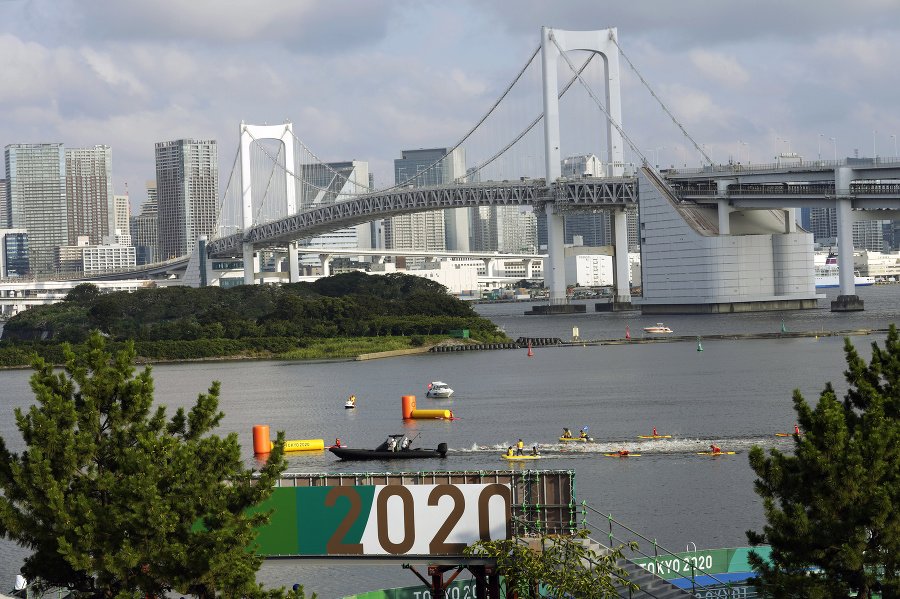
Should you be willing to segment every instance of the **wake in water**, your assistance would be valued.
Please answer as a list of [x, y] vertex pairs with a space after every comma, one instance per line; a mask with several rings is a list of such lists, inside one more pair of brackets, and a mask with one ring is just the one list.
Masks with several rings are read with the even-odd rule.
[[[611, 454], [625, 449], [631, 454], [651, 455], [670, 454], [693, 454], [707, 451], [711, 445], [719, 446], [723, 452], [747, 453], [754, 444], [766, 450], [776, 448], [785, 453], [790, 453], [793, 448], [793, 439], [789, 437], [778, 437], [772, 436], [731, 437], [727, 438], [691, 438], [637, 439], [633, 441], [604, 441], [569, 443], [562, 442], [554, 443], [524, 443], [526, 451], [536, 444], [542, 456], [582, 454]], [[516, 443], [504, 443], [489, 445], [481, 445], [474, 443], [470, 448], [450, 449], [451, 452], [468, 453], [504, 453], [511, 446], [515, 448]]]

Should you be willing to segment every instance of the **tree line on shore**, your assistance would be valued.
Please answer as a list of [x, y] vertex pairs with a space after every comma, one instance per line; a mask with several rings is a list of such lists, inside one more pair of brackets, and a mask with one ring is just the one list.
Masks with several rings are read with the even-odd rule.
[[274, 357], [288, 355], [292, 350], [309, 347], [324, 339], [404, 338], [406, 345], [421, 345], [430, 337], [448, 336], [452, 330], [468, 329], [470, 338], [485, 342], [508, 341], [492, 322], [479, 316], [468, 304], [447, 294], [446, 289], [436, 282], [406, 274], [368, 275], [361, 273], [346, 273], [309, 282], [279, 285], [244, 285], [226, 289], [218, 287], [158, 287], [129, 292], [103, 293], [90, 282], [76, 286], [61, 303], [34, 307], [11, 318], [5, 325], [0, 346], [0, 366], [27, 366], [33, 352], [54, 363], [63, 362], [62, 343], [67, 341], [76, 347], [85, 343], [92, 328], [101, 331], [114, 351], [133, 341], [138, 358], [156, 360], [243, 356]]

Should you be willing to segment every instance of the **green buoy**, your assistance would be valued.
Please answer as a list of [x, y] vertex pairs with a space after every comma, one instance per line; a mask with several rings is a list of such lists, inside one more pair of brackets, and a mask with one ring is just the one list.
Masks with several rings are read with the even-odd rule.
[[701, 339], [698, 335], [698, 346], [697, 351], [703, 351], [703, 349], [701, 343]]
[[784, 323], [784, 319], [782, 319], [782, 327], [781, 331], [783, 332], [787, 332], [786, 331]]

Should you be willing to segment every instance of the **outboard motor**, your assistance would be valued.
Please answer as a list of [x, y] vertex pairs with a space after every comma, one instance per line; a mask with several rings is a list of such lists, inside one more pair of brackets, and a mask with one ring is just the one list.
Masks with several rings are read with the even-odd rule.
[[448, 445], [445, 443], [440, 443], [437, 448], [438, 453], [442, 456], [440, 457], [445, 457], [446, 454], [448, 450]]

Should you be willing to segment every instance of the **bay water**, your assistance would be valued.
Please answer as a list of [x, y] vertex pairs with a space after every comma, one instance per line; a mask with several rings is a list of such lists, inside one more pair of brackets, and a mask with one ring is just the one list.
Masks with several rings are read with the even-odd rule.
[[[498, 454], [521, 439], [527, 447], [539, 444], [546, 459], [519, 467], [574, 470], [577, 498], [673, 551], [746, 546], [745, 530], [761, 530], [764, 523], [761, 501], [755, 494], [746, 452], [754, 445], [791, 451], [792, 439], [774, 435], [793, 432], [792, 390], [798, 388], [813, 403], [829, 380], [840, 395], [846, 390], [843, 337], [824, 337], [735, 340], [702, 340], [703, 335], [789, 331], [883, 330], [900, 319], [900, 284], [857, 288], [866, 311], [834, 314], [828, 309], [838, 290], [827, 290], [818, 310], [714, 315], [643, 316], [639, 313], [596, 313], [590, 301], [583, 315], [525, 316], [529, 303], [482, 304], [475, 309], [504, 329], [509, 336], [573, 338], [573, 326], [585, 343], [562, 347], [535, 347], [530, 358], [526, 349], [425, 354], [367, 361], [340, 360], [199, 362], [153, 365], [157, 403], [169, 407], [190, 406], [213, 380], [222, 382], [221, 407], [226, 414], [218, 433], [238, 432], [246, 465], [260, 466], [252, 450], [252, 426], [262, 424], [285, 432], [288, 439], [339, 439], [352, 447], [374, 447], [392, 432], [419, 436], [415, 445], [431, 447], [445, 441], [451, 449], [446, 459], [387, 462], [341, 462], [326, 451], [289, 454], [289, 470], [297, 472], [334, 472], [509, 469]], [[409, 571], [398, 568], [294, 565], [265, 564], [259, 579], [270, 587], [300, 583], [325, 598], [418, 583]], [[28, 370], [0, 370], [0, 433], [14, 452], [25, 449], [14, 423], [13, 408], [33, 404]], [[586, 341], [624, 338], [627, 326], [633, 338], [661, 319], [678, 335], [701, 336], [702, 350], [693, 342], [593, 346]], [[459, 421], [402, 421], [401, 396], [416, 395], [418, 408], [451, 408]], [[25, 551], [8, 541], [0, 541], [0, 593], [11, 588]], [[555, 441], [566, 426], [576, 433], [585, 425], [596, 442], [575, 450]], [[425, 399], [428, 382], [442, 379], [456, 391], [450, 399]], [[869, 358], [871, 342], [884, 343], [882, 332], [849, 337], [863, 357]], [[605, 518], [588, 515], [588, 525], [599, 539], [607, 533]], [[712, 443], [737, 454], [717, 457], [698, 455]], [[603, 455], [624, 447], [641, 456], [622, 460]], [[644, 441], [636, 437], [652, 434], [653, 428], [670, 438]], [[355, 394], [358, 408], [346, 411], [343, 402]]]

